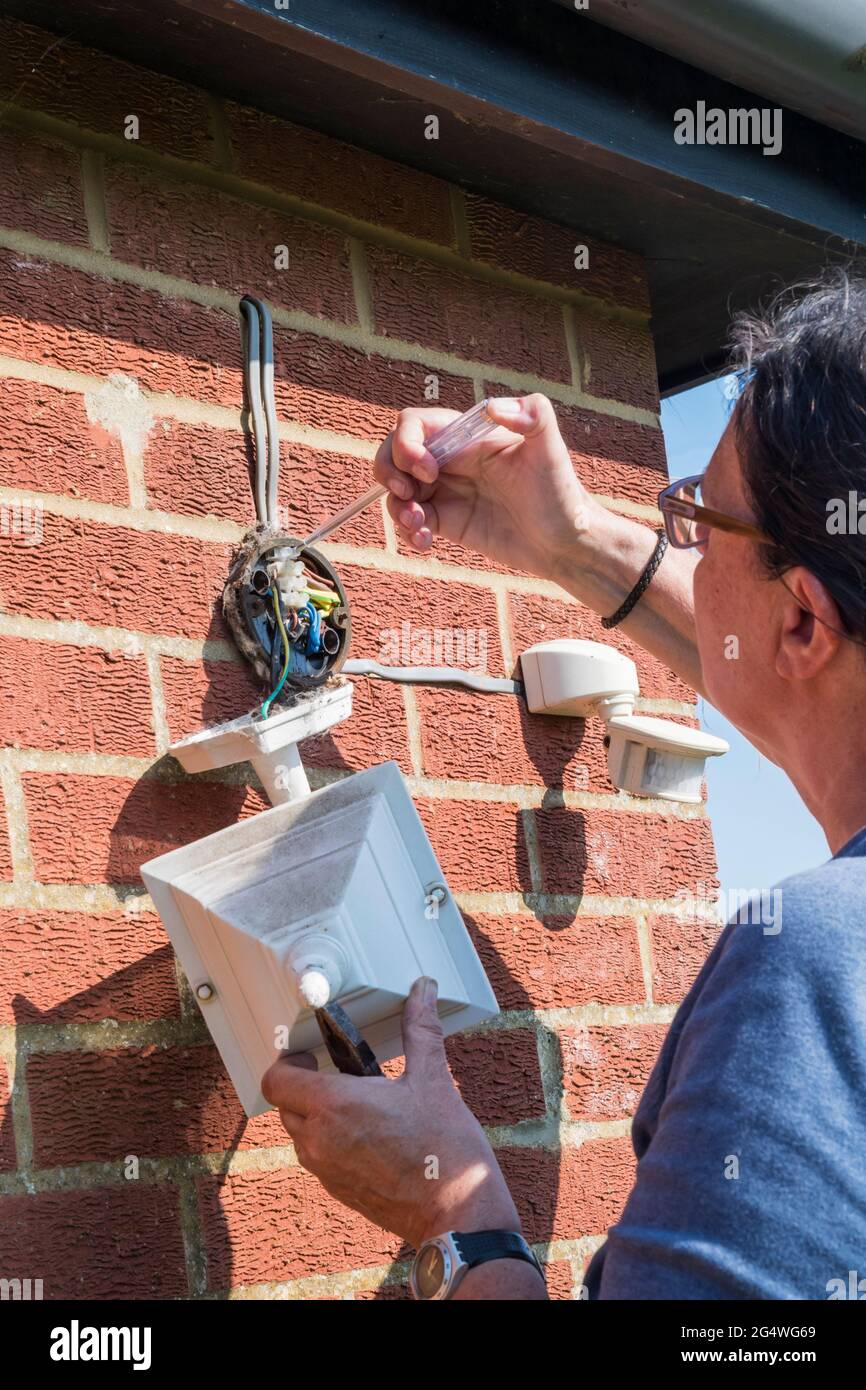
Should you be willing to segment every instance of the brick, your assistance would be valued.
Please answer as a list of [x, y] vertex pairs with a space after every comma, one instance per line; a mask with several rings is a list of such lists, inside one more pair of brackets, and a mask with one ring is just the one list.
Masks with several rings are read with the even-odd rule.
[[416, 798], [416, 806], [426, 827], [440, 864], [453, 891], [515, 892], [528, 890], [532, 887], [522, 823], [523, 814], [516, 805], [496, 802], [470, 801], [464, 802]]
[[567, 1147], [558, 1151], [521, 1147], [498, 1149], [497, 1154], [519, 1212], [525, 1237], [531, 1244], [559, 1239], [576, 1239], [605, 1232], [618, 1219], [634, 1180], [635, 1166], [634, 1153], [627, 1138], [587, 1141], [578, 1148]]
[[0, 732], [5, 743], [17, 747], [105, 753], [146, 757], [155, 752], [150, 689], [145, 659], [120, 652], [0, 635], [0, 688], [28, 691], [28, 698], [6, 703], [0, 716]]
[[[249, 788], [200, 779], [170, 784], [146, 777], [138, 781], [121, 777], [29, 773], [23, 774], [36, 878], [42, 882], [139, 883], [139, 865], [150, 858], [190, 842], [266, 807], [262, 796]], [[66, 827], [75, 824], [75, 837], [69, 835]]]
[[[465, 193], [465, 202], [471, 254], [474, 259], [499, 266], [511, 272], [587, 294], [621, 307], [649, 314], [649, 294], [643, 258], [633, 253], [586, 237], [578, 230], [538, 218], [473, 193]], [[575, 268], [575, 247], [584, 244], [588, 250], [588, 266], [584, 269]]]
[[448, 185], [437, 178], [332, 138], [255, 110], [230, 103], [227, 108], [235, 168], [242, 176], [335, 211], [448, 247], [455, 244]]
[[44, 514], [42, 543], [34, 547], [22, 542], [0, 548], [0, 587], [7, 612], [40, 618], [50, 614], [53, 618], [203, 639], [227, 636], [221, 613], [221, 597], [233, 548], [189, 538], [86, 522], [48, 513]]
[[0, 203], [4, 225], [48, 239], [81, 245], [88, 244], [87, 220], [85, 213], [80, 156], [71, 150], [14, 132], [2, 132], [0, 136]]
[[[145, 479], [150, 505], [161, 510], [201, 516], [215, 516], [249, 526], [254, 522], [254, 505], [249, 476], [249, 458], [245, 436], [237, 432], [161, 419], [150, 436], [145, 455]], [[305, 537], [327, 516], [336, 513], [372, 485], [372, 462], [355, 456], [283, 441], [280, 448], [279, 523], [291, 535]], [[339, 531], [339, 543], [384, 547], [384, 527], [380, 506], [367, 508]]]
[[694, 916], [675, 917], [671, 915], [653, 914], [649, 920], [652, 960], [653, 1000], [658, 1003], [679, 1003], [691, 986], [722, 929], [721, 924]]
[[[553, 404], [561, 433], [581, 482], [592, 493], [655, 506], [659, 491], [669, 482], [664, 439], [661, 429], [553, 400]], [[509, 396], [514, 394], [512, 389], [495, 381], [484, 382], [484, 395]]]
[[396, 1237], [385, 1232], [327, 1194], [314, 1177], [298, 1166], [274, 1171], [257, 1171], [202, 1178], [197, 1186], [207, 1259], [209, 1289], [215, 1292], [268, 1281], [282, 1281], [385, 1264], [396, 1258], [411, 1259], [411, 1253]]
[[540, 919], [530, 915], [466, 913], [462, 913], [501, 1009], [541, 1009], [573, 1007], [589, 1003], [619, 1004], [644, 1002], [645, 992], [636, 928], [632, 918], [607, 916], [553, 915]]
[[468, 691], [418, 688], [415, 695], [420, 713], [424, 772], [429, 776], [508, 785], [525, 784], [597, 792], [611, 792], [601, 721], [530, 715], [523, 701], [512, 697], [484, 695]]
[[[405, 772], [412, 772], [404, 703], [399, 687], [390, 683], [353, 676], [353, 709], [351, 718], [300, 745], [304, 764], [311, 768], [358, 770], [388, 759], [396, 760]], [[163, 687], [171, 737], [176, 740], [207, 724], [237, 717], [260, 704], [265, 692], [259, 689], [246, 663], [227, 661], [188, 662], [178, 658], [162, 658]]]
[[657, 369], [653, 342], [649, 329], [633, 323], [574, 310], [575, 333], [581, 362], [582, 385], [585, 392], [595, 397], [613, 400], [653, 411], [659, 408]]
[[352, 676], [353, 705], [351, 719], [335, 726], [325, 734], [308, 740], [302, 746], [302, 756], [306, 766], [324, 769], [356, 771], [390, 759], [395, 760], [405, 773], [412, 773], [413, 769], [409, 748], [406, 715], [402, 692], [398, 685], [377, 679]]
[[214, 156], [206, 94], [165, 76], [85, 47], [65, 36], [61, 43], [54, 34], [6, 18], [0, 29], [0, 89], [13, 105], [39, 111], [98, 132], [125, 139], [125, 119], [130, 113], [139, 116], [139, 144], [184, 158], [209, 161]]
[[0, 935], [4, 945], [0, 958], [0, 1022], [19, 1025], [81, 1023], [111, 1018], [120, 1021], [178, 1018], [179, 1005], [172, 953], [162, 923], [154, 912], [98, 914], [79, 910], [26, 910], [10, 908], [0, 910]]
[[568, 1300], [573, 1300], [574, 1296], [573, 1289], [575, 1281], [573, 1268], [568, 1260], [554, 1260], [543, 1263], [543, 1270], [549, 1298], [553, 1301]]
[[330, 429], [377, 443], [394, 427], [396, 412], [405, 407], [429, 405], [425, 392], [432, 376], [437, 380], [439, 393], [438, 404], [463, 412], [475, 403], [473, 381], [421, 363], [391, 359], [307, 333], [275, 328], [275, 392], [278, 414], [313, 428]]
[[0, 1059], [0, 1171], [14, 1171], [17, 1165], [16, 1143], [13, 1125], [11, 1095], [11, 1076], [4, 1060]]
[[233, 315], [36, 258], [2, 249], [0, 265], [0, 352], [22, 359], [99, 376], [120, 372], [136, 378], [144, 389], [240, 407], [242, 395], [239, 328]]
[[13, 878], [11, 848], [9, 840], [6, 809], [0, 796], [0, 881], [9, 881]]
[[371, 247], [366, 251], [376, 331], [381, 335], [421, 344], [474, 361], [485, 361], [515, 371], [530, 373], [558, 381], [572, 381], [561, 305], [501, 285], [471, 278], [434, 264], [405, 256], [387, 248]]
[[53, 1191], [0, 1197], [0, 1267], [9, 1278], [18, 1270], [21, 1277], [42, 1278], [44, 1299], [163, 1299], [189, 1296], [177, 1190], [130, 1180], [120, 1186]]
[[495, 600], [491, 592], [480, 587], [358, 566], [340, 565], [340, 573], [352, 610], [353, 656], [373, 658], [388, 664], [432, 664], [456, 667], [471, 666], [497, 675], [504, 671]]
[[4, 426], [0, 441], [0, 468], [5, 486], [91, 499], [126, 506], [129, 500], [127, 477], [119, 439], [88, 419], [83, 396], [32, 382], [6, 378], [0, 380], [0, 405]]
[[612, 1027], [589, 1027], [561, 1030], [560, 1039], [564, 1093], [571, 1117], [576, 1120], [596, 1121], [617, 1119], [633, 1115], [667, 1031], [667, 1026], [650, 1024], [624, 1025]]
[[[111, 162], [107, 170], [106, 200], [109, 232], [113, 256], [148, 269], [244, 294], [251, 290], [278, 306], [345, 323], [357, 322], [348, 244], [345, 235], [275, 210], [252, 205], [205, 187], [163, 179], [148, 171]], [[274, 265], [278, 246], [287, 246], [289, 265], [279, 270]]]
[[454, 1035], [446, 1040], [446, 1052], [453, 1077], [464, 1100], [480, 1122], [486, 1125], [506, 1125], [543, 1117], [546, 1111], [535, 1034], [523, 1028]]
[[712, 835], [709, 821], [703, 818], [688, 819], [602, 810], [587, 812], [563, 808], [535, 810], [540, 853], [543, 891], [564, 894], [595, 894], [643, 898], [666, 897], [683, 887], [692, 892], [697, 882], [715, 882]]
[[513, 651], [517, 655], [534, 643], [561, 637], [583, 638], [611, 645], [634, 661], [637, 668], [641, 695], [645, 698], [662, 698], [692, 702], [695, 692], [663, 665], [617, 629], [609, 631], [602, 628], [599, 616], [583, 605], [533, 595], [512, 593], [508, 598]]
[[[216, 1049], [209, 1044], [190, 1046], [133, 1048], [92, 1052], [35, 1053], [28, 1060], [27, 1072], [35, 1161], [41, 1167], [84, 1162], [112, 1162], [133, 1154], [142, 1159], [224, 1151], [229, 1148], [250, 1148], [255, 1141], [283, 1145], [290, 1143], [275, 1111], [249, 1121], [241, 1108]], [[246, 1131], [255, 1130], [252, 1142]]]

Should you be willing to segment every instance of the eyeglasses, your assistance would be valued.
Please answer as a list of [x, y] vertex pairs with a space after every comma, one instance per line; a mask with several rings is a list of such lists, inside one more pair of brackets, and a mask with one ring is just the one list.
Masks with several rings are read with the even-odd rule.
[[704, 528], [717, 529], [769, 544], [773, 543], [768, 535], [752, 524], [702, 505], [700, 501], [703, 473], [678, 480], [661, 491], [658, 496], [658, 505], [663, 517], [668, 540], [676, 548], [692, 548], [705, 542]]

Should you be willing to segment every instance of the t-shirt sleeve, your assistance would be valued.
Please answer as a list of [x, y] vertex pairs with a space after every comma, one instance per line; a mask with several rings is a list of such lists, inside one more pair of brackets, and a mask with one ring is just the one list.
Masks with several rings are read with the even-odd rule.
[[748, 922], [734, 924], [672, 1050], [657, 1125], [638, 1164], [636, 1181], [619, 1222], [608, 1235], [598, 1294], [606, 1299], [827, 1299], [852, 1268], [866, 1270], [866, 1189], [862, 1163], [866, 1147], [866, 923], [839, 912], [826, 891], [812, 892], [806, 884], [784, 894], [779, 931]]

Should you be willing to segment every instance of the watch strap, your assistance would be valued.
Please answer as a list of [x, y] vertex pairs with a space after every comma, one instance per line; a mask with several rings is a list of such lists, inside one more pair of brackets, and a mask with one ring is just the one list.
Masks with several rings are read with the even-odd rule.
[[490, 1260], [500, 1258], [510, 1258], [522, 1260], [533, 1265], [543, 1279], [542, 1269], [539, 1262], [522, 1235], [516, 1232], [502, 1229], [465, 1233], [452, 1231], [452, 1239], [468, 1269]]

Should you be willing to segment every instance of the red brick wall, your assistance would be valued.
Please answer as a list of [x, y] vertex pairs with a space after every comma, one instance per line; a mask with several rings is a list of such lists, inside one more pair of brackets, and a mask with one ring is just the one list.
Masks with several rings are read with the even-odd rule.
[[[187, 779], [163, 755], [170, 739], [250, 707], [255, 694], [221, 623], [217, 603], [230, 552], [251, 518], [243, 437], [237, 294], [253, 290], [274, 304], [285, 514], [296, 533], [367, 486], [371, 454], [400, 406], [424, 403], [425, 379], [438, 376], [441, 402], [463, 410], [486, 392], [548, 392], [582, 478], [611, 503], [647, 519], [665, 471], [643, 266], [633, 255], [591, 243], [589, 270], [574, 270], [576, 236], [382, 159], [92, 52], [8, 21], [0, 34], [0, 92], [14, 101], [0, 119], [0, 503], [40, 505], [41, 543], [0, 535], [0, 668], [4, 749], [0, 759], [0, 1275], [43, 1278], [46, 1297], [196, 1296], [233, 1289], [316, 1298], [403, 1297], [407, 1251], [395, 1240], [334, 1203], [298, 1165], [284, 1132], [270, 1115], [246, 1123], [137, 875], [142, 860], [262, 808], [261, 788], [232, 774]], [[356, 681], [354, 718], [305, 750], [315, 785], [389, 757], [402, 766], [499, 997], [502, 1016], [447, 1045], [455, 1079], [494, 1141], [557, 1297], [576, 1297], [586, 1260], [618, 1213], [632, 1177], [628, 1120], [672, 1013], [710, 945], [711, 927], [683, 926], [675, 894], [714, 880], [711, 828], [702, 811], [628, 798], [610, 788], [596, 723], [529, 719], [514, 701]], [[559, 591], [449, 543], [432, 563], [402, 552], [384, 512], [369, 511], [328, 547], [353, 599], [356, 655], [376, 655], [381, 631], [409, 617], [433, 626], [486, 628], [490, 671], [510, 672], [523, 646], [546, 635], [601, 635], [597, 620]], [[689, 718], [692, 692], [616, 634], [613, 640], [637, 659], [646, 709]], [[288, 245], [290, 269], [274, 270], [274, 247]], [[128, 114], [140, 117], [139, 140], [123, 138]]]

